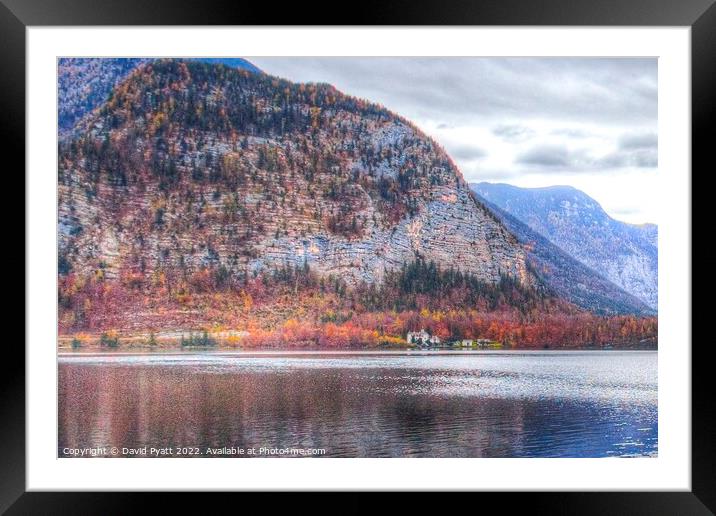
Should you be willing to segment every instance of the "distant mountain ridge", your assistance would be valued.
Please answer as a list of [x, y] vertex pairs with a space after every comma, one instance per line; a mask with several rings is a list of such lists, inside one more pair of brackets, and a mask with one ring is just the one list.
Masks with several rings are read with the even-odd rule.
[[526, 248], [531, 270], [558, 296], [580, 307], [602, 315], [623, 314], [652, 315], [656, 312], [644, 302], [625, 291], [577, 260], [521, 221], [477, 194], [480, 201], [492, 211]]
[[658, 306], [658, 228], [655, 224], [634, 225], [615, 220], [604, 211], [597, 201], [577, 189], [567, 186], [558, 186], [543, 188], [521, 188], [506, 184], [483, 183], [471, 184], [472, 189], [482, 198], [512, 216], [583, 264], [600, 274], [614, 284], [654, 309]]
[[[58, 123], [60, 135], [64, 136], [74, 128], [78, 122], [108, 99], [113, 88], [120, 82], [128, 77], [130, 73], [140, 66], [155, 58], [58, 58]], [[198, 60], [215, 64], [220, 64], [257, 73], [262, 73], [260, 69], [245, 59], [241, 58], [195, 58]]]

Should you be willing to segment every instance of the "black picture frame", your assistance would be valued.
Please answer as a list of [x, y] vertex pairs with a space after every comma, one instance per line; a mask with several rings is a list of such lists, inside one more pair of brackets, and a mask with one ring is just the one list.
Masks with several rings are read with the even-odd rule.
[[[28, 26], [67, 25], [278, 25], [290, 24], [365, 25], [438, 25], [663, 26], [691, 26], [692, 76], [692, 186], [698, 169], [706, 170], [712, 144], [709, 138], [716, 116], [716, 7], [713, 0], [544, 0], [540, 1], [510, 0], [473, 1], [427, 0], [397, 1], [363, 0], [356, 4], [344, 4], [345, 14], [340, 16], [336, 2], [284, 3], [172, 0], [0, 0], [0, 121], [0, 143], [6, 157], [17, 158], [16, 170], [24, 170], [25, 128], [25, 31]], [[713, 514], [716, 509], [716, 468], [714, 410], [707, 339], [692, 346], [692, 492], [588, 493], [479, 493], [480, 501], [497, 501], [501, 511], [510, 511], [527, 504], [531, 512], [557, 514]], [[130, 493], [55, 493], [25, 492], [25, 352], [18, 345], [5, 347], [1, 381], [0, 416], [3, 437], [0, 441], [0, 510], [12, 514], [130, 514], [145, 507], [150, 498], [160, 497], [167, 510], [175, 504], [186, 509], [190, 500], [186, 494], [172, 493], [159, 495]], [[374, 507], [373, 496], [353, 494], [341, 502], [341, 513]], [[282, 502], [304, 506], [310, 496], [312, 512], [322, 509], [314, 494], [306, 493], [271, 498], [271, 503]], [[708, 206], [708, 192], [693, 189], [693, 222], [700, 220], [695, 214], [699, 206]], [[694, 322], [708, 320], [709, 302], [693, 303]], [[209, 501], [202, 495], [200, 504], [205, 514], [213, 504], [224, 505], [228, 495], [218, 494]], [[405, 511], [423, 504], [423, 494], [413, 494], [403, 505]], [[698, 289], [708, 293], [712, 280], [700, 279]], [[693, 257], [703, 255], [692, 250]]]

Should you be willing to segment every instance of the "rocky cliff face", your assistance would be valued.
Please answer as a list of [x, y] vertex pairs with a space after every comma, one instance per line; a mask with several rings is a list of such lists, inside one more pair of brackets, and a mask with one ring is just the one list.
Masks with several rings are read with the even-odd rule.
[[652, 224], [638, 226], [618, 221], [610, 217], [595, 200], [580, 191], [570, 187], [558, 187], [526, 189], [503, 184], [478, 183], [472, 186], [479, 195], [521, 221], [575, 258], [630, 294], [638, 298], [655, 310], [658, 304], [658, 267], [657, 226]]
[[112, 90], [110, 99], [79, 125], [76, 136], [59, 144], [59, 224], [61, 273], [100, 274], [110, 278], [149, 278], [160, 274], [181, 277], [206, 271], [231, 277], [242, 277], [288, 264], [307, 265], [321, 274], [339, 277], [350, 283], [380, 281], [385, 271], [421, 256], [441, 265], [471, 272], [484, 281], [496, 283], [503, 273], [531, 284], [523, 249], [505, 227], [477, 200], [446, 153], [409, 122], [381, 107], [343, 94], [328, 85], [299, 84], [214, 64], [174, 60], [143, 63]]

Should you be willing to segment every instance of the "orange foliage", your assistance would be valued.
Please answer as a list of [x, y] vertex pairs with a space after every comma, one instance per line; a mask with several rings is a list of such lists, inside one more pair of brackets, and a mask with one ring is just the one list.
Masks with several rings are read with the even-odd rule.
[[161, 272], [148, 279], [148, 287], [141, 287], [131, 273], [122, 273], [119, 280], [111, 280], [91, 274], [84, 278], [71, 274], [58, 278], [59, 334], [70, 335], [79, 332], [101, 332], [116, 328], [123, 334], [165, 330], [193, 330], [206, 327], [245, 331], [249, 335], [233, 339], [229, 344], [255, 348], [272, 347], [362, 348], [384, 345], [404, 347], [406, 332], [424, 329], [446, 341], [465, 339], [490, 339], [514, 348], [560, 348], [656, 346], [658, 331], [657, 317], [601, 316], [578, 310], [522, 313], [514, 308], [504, 307], [491, 311], [474, 308], [457, 308], [392, 311], [369, 311], [346, 302], [333, 292], [307, 288], [299, 290], [269, 286], [259, 278], [251, 279], [240, 289], [215, 290], [209, 271], [198, 271], [185, 282]]

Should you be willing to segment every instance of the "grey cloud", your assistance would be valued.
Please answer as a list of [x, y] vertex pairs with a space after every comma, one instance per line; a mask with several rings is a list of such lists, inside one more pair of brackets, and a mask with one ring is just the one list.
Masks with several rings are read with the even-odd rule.
[[451, 123], [460, 123], [477, 118], [512, 119], [546, 118], [565, 121], [574, 120], [615, 125], [622, 123], [654, 123], [657, 117], [657, 61], [653, 58], [481, 58], [446, 57], [435, 58], [331, 57], [258, 57], [249, 59], [268, 73], [303, 82], [328, 82], [347, 93], [375, 101], [410, 118], [440, 120], [450, 117]]
[[533, 130], [528, 127], [515, 124], [510, 125], [500, 125], [494, 128], [493, 129], [493, 134], [500, 137], [505, 140], [511, 142], [523, 142], [533, 137], [535, 133]]
[[474, 145], [458, 144], [446, 144], [446, 150], [454, 159], [468, 161], [476, 160], [484, 157], [488, 154], [484, 150]]
[[559, 136], [565, 136], [571, 138], [585, 138], [591, 135], [589, 132], [580, 129], [570, 128], [564, 128], [558, 129], [553, 130], [551, 134]]
[[648, 132], [649, 133], [625, 134], [619, 140], [619, 145], [620, 149], [656, 149], [658, 145], [658, 137], [656, 133]]
[[627, 162], [625, 153], [615, 152], [604, 157], [600, 161], [600, 165], [604, 168], [617, 168], [621, 167], [626, 166]]
[[[505, 58], [427, 57], [257, 57], [248, 59], [266, 72], [299, 82], [328, 82], [343, 92], [379, 103], [427, 128], [436, 127], [440, 130], [471, 127], [488, 130], [513, 146], [502, 151], [512, 153], [513, 162], [524, 166], [516, 168], [524, 173], [597, 172], [628, 167], [657, 167], [656, 138], [657, 112], [657, 60], [653, 58]], [[478, 139], [475, 146], [452, 146], [446, 141], [440, 141], [464, 169], [477, 170], [489, 163], [482, 143]], [[615, 152], [605, 157], [594, 157], [600, 150], [590, 148], [588, 138], [613, 134], [622, 135], [615, 143]], [[555, 128], [550, 133], [552, 146], [543, 145], [525, 149], [516, 145], [530, 140], [532, 130], [546, 123]]]
[[639, 149], [632, 151], [625, 151], [621, 150], [613, 153], [598, 161], [596, 164], [602, 168], [617, 168], [630, 166], [640, 168], [653, 168], [658, 166], [658, 154], [656, 149]]
[[656, 150], [644, 150], [646, 151], [641, 151], [634, 154], [634, 162], [637, 167], [645, 167], [643, 168], [658, 167], [658, 154]]
[[516, 159], [516, 163], [550, 168], [557, 167], [567, 167], [570, 163], [570, 155], [566, 146], [554, 145], [540, 145], [532, 148], [518, 155]]
[[658, 157], [656, 149], [644, 149], [618, 150], [604, 157], [596, 158], [583, 149], [571, 150], [565, 145], [539, 145], [531, 148], [517, 156], [515, 163], [525, 165], [544, 172], [579, 171], [595, 171], [620, 168], [624, 167], [651, 168], [658, 166]]
[[468, 182], [479, 182], [483, 181], [490, 182], [502, 182], [509, 181], [524, 177], [526, 173], [515, 168], [505, 169], [487, 169], [477, 166], [469, 166], [468, 166], [461, 169], [463, 175]]

